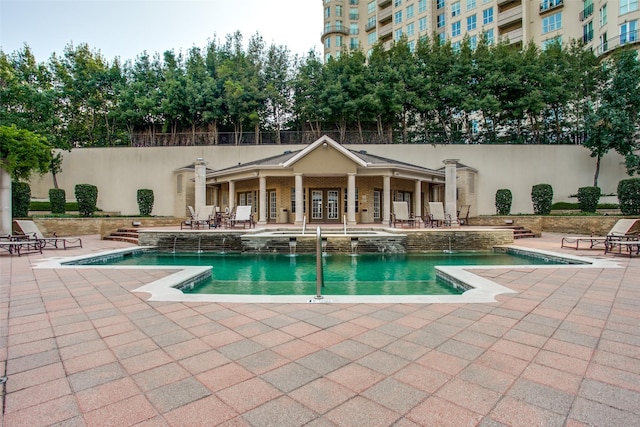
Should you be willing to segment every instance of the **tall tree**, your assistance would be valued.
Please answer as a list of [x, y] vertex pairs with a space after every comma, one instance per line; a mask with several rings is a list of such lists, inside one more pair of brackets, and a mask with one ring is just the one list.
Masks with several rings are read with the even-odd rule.
[[638, 127], [640, 123], [640, 65], [637, 52], [629, 48], [613, 53], [611, 60], [603, 63], [605, 78], [598, 90], [598, 104], [587, 118], [587, 124], [589, 132], [585, 145], [591, 152], [591, 156], [596, 158], [596, 166], [593, 185], [597, 187], [601, 160], [604, 155], [612, 149], [625, 157], [628, 174], [640, 172], [640, 159], [636, 153], [638, 148]]

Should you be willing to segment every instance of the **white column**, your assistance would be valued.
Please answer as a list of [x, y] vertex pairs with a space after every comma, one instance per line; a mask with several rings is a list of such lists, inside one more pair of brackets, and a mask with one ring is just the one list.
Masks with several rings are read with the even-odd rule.
[[295, 205], [296, 211], [295, 220], [295, 224], [300, 225], [303, 223], [304, 215], [304, 198], [303, 179], [303, 175], [299, 173], [294, 174], [295, 186]]
[[216, 185], [217, 186], [213, 187], [213, 205], [219, 207], [220, 207], [220, 187]]
[[259, 180], [259, 209], [258, 216], [259, 214], [258, 224], [267, 224], [267, 219], [268, 201], [266, 185], [266, 177], [260, 175]]
[[390, 176], [383, 176], [383, 225], [388, 227], [391, 217], [391, 193]]
[[206, 205], [206, 163], [203, 158], [197, 158], [195, 164], [195, 211], [199, 212], [202, 206]]
[[418, 219], [422, 217], [422, 183], [420, 180], [416, 180], [414, 194], [415, 192], [414, 199], [414, 206], [415, 204], [414, 212], [414, 216], [417, 220]]
[[444, 160], [445, 168], [445, 210], [449, 206], [455, 206], [456, 202], [456, 167], [459, 160], [457, 159], [448, 159]]
[[12, 209], [11, 186], [11, 177], [9, 173], [0, 167], [0, 232], [3, 234], [12, 234]]
[[355, 206], [356, 202], [356, 173], [348, 173], [347, 198], [347, 222], [350, 226], [356, 224]]
[[230, 180], [228, 185], [229, 187], [228, 204], [229, 212], [232, 212], [234, 207], [235, 207], [235, 181], [231, 180]]

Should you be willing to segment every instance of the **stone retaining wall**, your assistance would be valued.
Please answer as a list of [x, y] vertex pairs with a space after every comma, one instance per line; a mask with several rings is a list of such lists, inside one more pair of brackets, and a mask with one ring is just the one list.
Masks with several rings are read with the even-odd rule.
[[101, 238], [107, 236], [121, 228], [130, 228], [134, 222], [139, 222], [141, 227], [153, 227], [180, 226], [181, 219], [169, 217], [156, 218], [130, 217], [93, 217], [91, 218], [33, 218], [33, 220], [46, 237], [52, 236], [54, 232], [60, 237], [77, 236], [95, 234], [100, 234]]
[[[469, 219], [470, 225], [495, 226], [521, 226], [532, 231], [537, 234], [544, 232], [552, 232], [566, 234], [589, 235], [605, 236], [611, 229], [619, 219], [626, 218], [621, 216], [546, 216], [522, 215], [524, 216], [482, 216]], [[512, 220], [511, 224], [507, 223]]]

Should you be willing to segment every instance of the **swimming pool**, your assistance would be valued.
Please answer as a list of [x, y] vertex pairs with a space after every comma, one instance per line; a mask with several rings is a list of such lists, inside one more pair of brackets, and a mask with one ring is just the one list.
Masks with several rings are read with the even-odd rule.
[[[456, 253], [433, 253], [391, 254], [330, 255], [323, 257], [324, 282], [323, 295], [459, 295], [468, 288], [459, 284], [438, 279], [435, 266], [506, 265], [538, 265], [559, 264], [561, 260], [501, 252], [460, 252]], [[177, 287], [185, 293], [260, 295], [313, 295], [316, 291], [316, 257], [312, 254], [287, 255], [281, 254], [261, 254], [171, 253], [151, 251], [137, 251], [118, 257], [95, 260], [90, 264], [129, 266], [188, 266], [211, 267], [211, 275]]]

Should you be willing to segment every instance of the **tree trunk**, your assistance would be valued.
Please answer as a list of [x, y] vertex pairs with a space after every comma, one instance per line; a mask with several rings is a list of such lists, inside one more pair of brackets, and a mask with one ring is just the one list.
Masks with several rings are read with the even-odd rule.
[[601, 156], [599, 154], [596, 158], [596, 168], [594, 176], [593, 186], [597, 188], [601, 160]]

